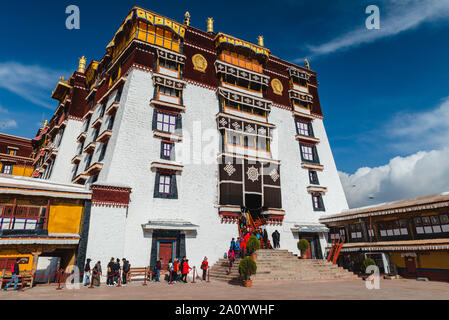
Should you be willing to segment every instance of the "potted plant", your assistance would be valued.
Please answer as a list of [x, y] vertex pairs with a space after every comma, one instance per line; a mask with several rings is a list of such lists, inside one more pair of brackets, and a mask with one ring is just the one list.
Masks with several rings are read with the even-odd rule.
[[372, 265], [376, 265], [375, 261], [371, 258], [367, 258], [363, 261], [362, 266], [362, 272], [366, 275], [371, 275], [371, 273], [369, 274], [367, 274], [366, 270], [368, 267], [368, 266]]
[[249, 256], [250, 254], [255, 261], [257, 259], [257, 255], [255, 252], [260, 249], [261, 245], [260, 241], [258, 240], [256, 236], [251, 236], [248, 240], [247, 247], [247, 251]]
[[239, 268], [239, 272], [240, 276], [243, 281], [245, 287], [251, 287], [252, 285], [252, 280], [249, 278], [253, 275], [256, 274], [257, 268], [256, 262], [252, 259], [253, 258], [249, 256], [240, 260]]
[[310, 248], [309, 241], [305, 240], [307, 239], [302, 239], [300, 240], [299, 240], [296, 246], [297, 246], [299, 251], [301, 251], [301, 259], [304, 259], [304, 253]]

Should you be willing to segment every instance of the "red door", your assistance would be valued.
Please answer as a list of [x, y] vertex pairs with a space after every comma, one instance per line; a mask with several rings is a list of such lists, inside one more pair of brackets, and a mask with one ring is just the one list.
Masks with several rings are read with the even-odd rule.
[[312, 240], [310, 239], [306, 239], [309, 243], [309, 249], [304, 252], [304, 254], [302, 254], [302, 258], [305, 259], [312, 259], [312, 242], [311, 244]]
[[168, 268], [169, 260], [174, 258], [173, 255], [174, 250], [174, 246], [173, 242], [161, 242], [163, 241], [159, 242], [159, 257], [157, 258], [161, 259], [162, 269], [163, 270], [169, 269]]
[[416, 277], [416, 262], [414, 257], [405, 257], [406, 271], [408, 277]]

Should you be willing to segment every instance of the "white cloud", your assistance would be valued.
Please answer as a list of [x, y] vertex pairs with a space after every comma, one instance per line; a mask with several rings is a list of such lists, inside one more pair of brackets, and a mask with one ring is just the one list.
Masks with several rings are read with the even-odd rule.
[[19, 96], [37, 105], [50, 109], [55, 109], [55, 106], [51, 104], [51, 93], [55, 86], [60, 76], [66, 73], [64, 73], [35, 65], [26, 65], [15, 62], [4, 62], [0, 64], [0, 87], [14, 93]]
[[373, 168], [365, 167], [359, 169], [353, 174], [348, 174], [343, 172], [339, 172], [341, 181], [345, 192], [348, 203], [351, 208], [424, 195], [446, 191], [449, 191], [449, 148], [440, 149], [427, 152], [421, 151], [407, 157], [397, 157], [392, 159], [387, 165]]
[[[309, 57], [314, 57], [324, 55], [358, 46], [365, 43], [370, 43], [383, 38], [394, 36], [402, 32], [413, 29], [424, 23], [432, 22], [447, 18], [449, 17], [449, 0], [429, 0], [425, 1], [419, 0], [383, 0], [380, 9], [380, 30], [367, 30], [364, 23], [356, 28], [327, 42], [317, 45], [308, 45], [310, 52]], [[360, 12], [361, 15], [366, 13]], [[297, 61], [304, 60], [302, 58]]]
[[402, 112], [398, 114], [387, 124], [385, 132], [388, 132], [389, 137], [393, 140], [392, 146], [396, 149], [402, 152], [415, 152], [419, 150], [439, 149], [444, 147], [449, 146], [449, 97], [442, 100], [444, 101], [437, 107], [427, 111], [422, 112], [408, 113]]
[[17, 128], [18, 126], [17, 122], [14, 120], [7, 119], [9, 120], [1, 121], [0, 124], [0, 128], [3, 130], [14, 128]]

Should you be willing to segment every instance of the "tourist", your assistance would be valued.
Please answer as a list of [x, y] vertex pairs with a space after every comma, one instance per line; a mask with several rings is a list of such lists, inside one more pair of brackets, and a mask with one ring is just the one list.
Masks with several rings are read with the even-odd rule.
[[240, 253], [240, 242], [238, 238], [235, 244], [234, 252], [236, 257], [238, 257]]
[[262, 237], [265, 244], [265, 246], [268, 250], [268, 234], [266, 228], [263, 229]]
[[186, 257], [184, 256], [181, 261], [179, 268], [179, 272], [181, 276], [180, 278], [180, 282], [182, 279], [182, 274], [185, 262], [186, 262]]
[[187, 275], [192, 268], [189, 266], [188, 261], [189, 261], [187, 258], [183, 264], [182, 273], [182, 279], [184, 283], [187, 283]]
[[84, 286], [86, 286], [90, 284], [90, 278], [91, 274], [90, 272], [91, 270], [90, 265], [91, 259], [88, 258], [85, 265], [84, 270], [84, 282], [83, 280]]
[[277, 236], [276, 235], [277, 244], [277, 248], [280, 248], [280, 232], [279, 234], [278, 230], [275, 231]]
[[93, 271], [93, 285], [97, 286], [98, 288], [100, 285], [100, 277], [102, 272], [101, 263], [99, 260], [95, 265]]
[[235, 254], [234, 250], [230, 249], [228, 253], [228, 254], [230, 265], [231, 268], [233, 264], [235, 259]]
[[179, 256], [176, 260], [176, 262], [174, 264], [174, 269], [175, 281], [179, 281], [180, 279], [179, 269], [180, 267], [180, 259]]
[[107, 286], [113, 286], [115, 273], [115, 266], [114, 259], [113, 256], [110, 260], [110, 261], [107, 266]]
[[234, 250], [235, 244], [235, 240], [233, 237], [230, 244], [230, 249], [233, 250]]
[[123, 286], [126, 286], [127, 282], [127, 280], [128, 274], [130, 270], [130, 266], [129, 261], [128, 261], [124, 258], [122, 259], [123, 263], [122, 282]]
[[162, 264], [161, 262], [162, 258], [160, 258], [157, 262], [155, 268], [155, 277], [154, 281], [156, 282], [160, 282], [159, 277], [160, 277], [160, 273], [162, 268]]
[[203, 281], [206, 280], [206, 276], [208, 268], [208, 261], [207, 257], [204, 257], [202, 264], [201, 263], [201, 268], [203, 271], [202, 279]]
[[12, 276], [11, 281], [7, 284], [3, 290], [6, 291], [7, 291], [8, 287], [14, 282], [14, 290], [16, 291], [18, 290], [17, 285], [18, 287], [18, 278], [20, 274], [20, 270], [18, 262], [20, 261], [20, 258], [16, 258], [16, 262], [11, 266], [11, 270]]
[[278, 248], [277, 247], [277, 234], [275, 230], [272, 234], [272, 237], [274, 249]]
[[121, 275], [120, 274], [120, 268], [121, 270], [120, 264], [120, 260], [121, 259], [117, 258], [115, 263], [114, 266], [114, 278], [113, 276], [114, 281], [114, 285], [118, 285], [118, 282]]
[[176, 283], [178, 277], [177, 270], [178, 272], [179, 261], [179, 257], [178, 260], [174, 260], [173, 264], [173, 268], [171, 274], [171, 281], [174, 283]]

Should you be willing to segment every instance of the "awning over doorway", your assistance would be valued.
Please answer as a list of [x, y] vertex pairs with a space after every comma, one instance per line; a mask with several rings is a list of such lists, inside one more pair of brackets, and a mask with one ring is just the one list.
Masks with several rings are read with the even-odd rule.
[[305, 233], [327, 233], [330, 231], [329, 230], [325, 225], [317, 223], [316, 224], [312, 223], [302, 223], [300, 224], [295, 224], [295, 226], [290, 229], [294, 232]]
[[199, 226], [187, 221], [181, 220], [151, 220], [147, 223], [142, 225], [142, 228], [147, 231], [152, 230], [169, 230], [190, 231], [197, 231], [199, 228]]

